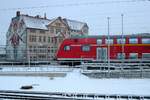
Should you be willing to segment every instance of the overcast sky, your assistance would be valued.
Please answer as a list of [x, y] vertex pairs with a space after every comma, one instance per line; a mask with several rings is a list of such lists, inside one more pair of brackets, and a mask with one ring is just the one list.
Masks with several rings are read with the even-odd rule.
[[[5, 45], [6, 41], [6, 33], [12, 18], [16, 15], [16, 11], [19, 10], [24, 14], [33, 15], [33, 16], [38, 15], [44, 16], [44, 13], [46, 13], [48, 19], [54, 18], [60, 16], [70, 19], [82, 21], [87, 23], [89, 27], [89, 33], [90, 35], [107, 34], [107, 17], [110, 17], [110, 33], [113, 34], [120, 34], [121, 32], [121, 15], [123, 12], [124, 16], [124, 34], [146, 33], [150, 32], [150, 24], [149, 26], [150, 20], [150, 1], [146, 0], [1, 0], [0, 3], [0, 35], [1, 33], [0, 40], [0, 45]], [[33, 8], [31, 9], [31, 7], [38, 7], [40, 8]], [[40, 7], [41, 6], [48, 6], [46, 7]], [[17, 8], [22, 8], [20, 9], [15, 9]], [[29, 7], [30, 9], [26, 9]]]

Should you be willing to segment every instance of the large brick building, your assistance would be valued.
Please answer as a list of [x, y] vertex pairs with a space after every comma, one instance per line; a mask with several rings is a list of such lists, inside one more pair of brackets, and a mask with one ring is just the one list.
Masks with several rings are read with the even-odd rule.
[[88, 35], [88, 26], [86, 23], [59, 17], [52, 19], [47, 19], [45, 14], [43, 18], [38, 15], [36, 16], [31, 16], [22, 14], [21, 15], [19, 11], [16, 12], [16, 17], [12, 18], [8, 31], [6, 35], [7, 40], [6, 41], [6, 52], [7, 60], [18, 61], [29, 61], [27, 60], [34, 61], [49, 61], [55, 58], [55, 54], [61, 42], [66, 38], [76, 35], [82, 36], [83, 35]]

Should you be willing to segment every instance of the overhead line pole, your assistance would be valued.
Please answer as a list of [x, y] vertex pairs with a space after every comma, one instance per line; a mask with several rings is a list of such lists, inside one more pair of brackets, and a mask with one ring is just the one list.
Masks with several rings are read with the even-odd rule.
[[121, 15], [122, 27], [122, 34], [121, 32], [122, 40], [122, 67], [123, 67], [124, 57], [124, 53], [125, 55], [124, 50], [124, 43], [123, 42], [124, 42], [126, 41], [123, 41], [124, 37], [124, 28], [123, 30], [124, 25], [123, 27], [124, 23], [123, 24], [124, 18], [123, 20], [124, 15], [122, 13]]
[[108, 37], [107, 35], [108, 39], [108, 58], [107, 56], [108, 60], [107, 58], [108, 62], [108, 70], [110, 73], [110, 17], [107, 17], [108, 23]]

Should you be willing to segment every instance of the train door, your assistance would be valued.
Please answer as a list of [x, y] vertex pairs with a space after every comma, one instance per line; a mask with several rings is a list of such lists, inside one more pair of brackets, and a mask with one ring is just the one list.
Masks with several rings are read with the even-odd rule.
[[97, 60], [99, 60], [103, 61], [107, 60], [107, 48], [97, 48]]

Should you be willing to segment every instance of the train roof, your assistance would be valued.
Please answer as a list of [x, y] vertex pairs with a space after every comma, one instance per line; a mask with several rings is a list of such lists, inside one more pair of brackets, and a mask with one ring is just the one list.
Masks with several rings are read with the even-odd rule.
[[[137, 37], [150, 38], [150, 33], [142, 33], [138, 34], [134, 34], [124, 35], [123, 36], [123, 37], [129, 37], [133, 38]], [[108, 35], [89, 35], [87, 36], [76, 36], [70, 37], [74, 39], [77, 38], [99, 38], [108, 37]], [[122, 35], [110, 35], [110, 38], [116, 37], [117, 38], [121, 38], [122, 37]]]

